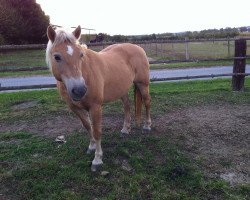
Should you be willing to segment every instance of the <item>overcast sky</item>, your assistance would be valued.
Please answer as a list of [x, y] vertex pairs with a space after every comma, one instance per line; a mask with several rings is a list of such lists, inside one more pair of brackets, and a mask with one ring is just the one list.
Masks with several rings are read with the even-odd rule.
[[250, 0], [239, 0], [235, 1], [225, 0], [143, 0], [59, 0], [36, 0], [41, 6], [46, 15], [50, 15], [50, 20], [52, 24], [60, 25], [66, 27], [81, 25], [83, 27], [92, 28], [97, 30], [91, 33], [106, 33], [112, 35], [116, 34], [133, 35], [171, 32], [196, 31], [207, 29], [246, 26], [250, 26]]

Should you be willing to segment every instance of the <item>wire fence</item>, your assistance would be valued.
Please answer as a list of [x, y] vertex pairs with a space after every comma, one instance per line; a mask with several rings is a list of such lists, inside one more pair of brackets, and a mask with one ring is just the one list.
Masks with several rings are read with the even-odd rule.
[[[202, 61], [230, 59], [234, 56], [235, 42], [238, 38], [215, 39], [199, 40], [190, 40], [186, 38], [185, 40], [171, 40], [149, 41], [140, 41], [130, 42], [141, 46], [145, 50], [148, 56], [153, 61], [152, 64], [158, 62], [163, 63], [159, 61], [165, 60], [167, 62], [171, 62], [176, 61], [180, 62], [189, 61]], [[3, 52], [23, 50], [45, 49], [47, 44], [35, 44], [33, 45], [4, 45], [0, 46], [0, 53]], [[116, 44], [115, 42], [103, 42], [101, 43], [88, 43], [87, 46], [91, 49], [96, 51], [100, 51], [109, 45]], [[250, 56], [250, 38], [246, 37], [248, 38], [244, 38], [247, 42], [247, 50], [246, 55]]]

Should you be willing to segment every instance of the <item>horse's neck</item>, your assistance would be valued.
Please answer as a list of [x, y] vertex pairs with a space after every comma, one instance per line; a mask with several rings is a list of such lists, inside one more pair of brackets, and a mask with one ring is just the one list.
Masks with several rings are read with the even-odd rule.
[[84, 63], [84, 64], [88, 70], [88, 73], [91, 74], [92, 77], [96, 77], [101, 75], [99, 74], [105, 73], [105, 63], [99, 54], [99, 53], [94, 51], [90, 49], [89, 48], [86, 52], [86, 59]]
[[87, 64], [91, 66], [90, 67], [94, 68], [99, 67], [103, 67], [103, 60], [98, 52], [96, 52], [90, 49], [87, 49]]

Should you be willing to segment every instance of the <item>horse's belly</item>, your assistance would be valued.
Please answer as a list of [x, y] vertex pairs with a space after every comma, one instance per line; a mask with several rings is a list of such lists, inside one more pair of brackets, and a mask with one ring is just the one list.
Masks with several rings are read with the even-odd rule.
[[106, 85], [104, 89], [104, 102], [111, 102], [121, 98], [122, 97], [127, 94], [133, 82], [132, 80], [123, 80], [125, 81], [120, 80], [120, 81]]

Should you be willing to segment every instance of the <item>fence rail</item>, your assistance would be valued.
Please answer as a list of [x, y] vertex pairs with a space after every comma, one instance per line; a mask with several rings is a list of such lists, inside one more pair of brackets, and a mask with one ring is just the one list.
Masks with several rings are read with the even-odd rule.
[[[155, 43], [159, 44], [164, 43], [182, 43], [205, 42], [214, 42], [223, 41], [225, 42], [230, 41], [234, 41], [240, 39], [238, 38], [221, 38], [217, 39], [195, 39], [177, 40], [159, 40], [141, 41], [123, 41], [135, 44], [150, 44]], [[33, 49], [45, 49], [47, 45], [48, 44], [28, 44], [26, 45], [0, 45], [0, 51], [3, 50], [14, 50]], [[100, 42], [96, 43], [87, 43], [85, 44], [89, 47], [100, 46], [106, 46], [119, 43], [120, 42]], [[250, 37], [245, 37], [242, 39], [246, 40], [250, 40]]]
[[3, 51], [18, 50], [31, 50], [42, 49], [46, 49], [47, 45], [48, 44], [30, 44], [26, 45], [0, 45], [0, 52]]
[[0, 68], [0, 72], [15, 72], [30, 71], [36, 71], [47, 70], [50, 68], [46, 67], [2, 67], [4, 68]]

